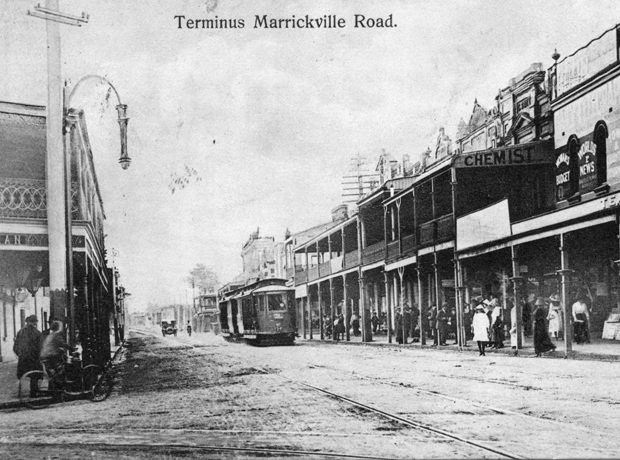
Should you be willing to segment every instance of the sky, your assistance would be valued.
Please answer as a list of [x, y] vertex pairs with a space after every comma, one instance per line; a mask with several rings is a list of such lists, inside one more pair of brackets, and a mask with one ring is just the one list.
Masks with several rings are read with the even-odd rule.
[[[331, 220], [330, 210], [342, 202], [342, 178], [356, 154], [375, 162], [382, 149], [399, 158], [408, 153], [414, 162], [434, 142], [440, 126], [454, 139], [459, 118], [468, 120], [475, 100], [490, 109], [499, 89], [536, 61], [550, 68], [555, 48], [564, 58], [620, 21], [620, 7], [616, 0], [549, 0], [544, 2], [525, 0], [359, 0], [294, 0], [285, 2], [273, 0], [60, 0], [60, 10], [73, 14], [89, 13], [89, 23], [81, 27], [61, 25], [62, 70], [69, 89], [87, 74], [107, 77], [128, 107], [130, 168], [125, 172], [118, 166], [119, 140], [115, 103], [104, 84], [91, 81], [80, 86], [70, 105], [85, 111], [106, 217], [106, 241], [135, 310], [144, 309], [148, 303], [192, 302], [186, 279], [190, 271], [198, 262], [214, 268], [224, 283], [241, 272], [241, 249], [253, 230], [282, 242], [287, 228], [294, 232]], [[45, 106], [47, 94], [45, 21], [25, 15], [37, 0], [0, 0], [0, 100]], [[333, 15], [346, 21], [346, 27], [335, 29], [254, 29], [255, 15], [281, 19]], [[187, 19], [244, 19], [244, 29], [193, 29], [177, 27], [180, 14]], [[392, 18], [392, 28], [354, 28], [355, 14], [371, 18]], [[185, 187], [172, 190], [171, 183], [178, 177], [190, 178]]]

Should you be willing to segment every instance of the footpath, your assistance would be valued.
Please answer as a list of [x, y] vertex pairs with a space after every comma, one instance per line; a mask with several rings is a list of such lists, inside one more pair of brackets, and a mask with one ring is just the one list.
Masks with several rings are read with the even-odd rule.
[[[554, 352], [543, 353], [543, 358], [554, 358], [599, 361], [620, 361], [620, 341], [614, 340], [592, 339], [591, 343], [583, 344], [572, 343], [572, 351], [565, 353], [565, 341], [552, 339], [557, 348]], [[459, 347], [455, 344], [453, 339], [447, 341], [447, 345], [443, 346], [433, 345], [433, 338], [427, 338], [426, 344], [422, 345], [418, 342], [412, 342], [409, 337], [407, 344], [398, 344], [394, 335], [390, 344], [386, 333], [373, 334], [372, 342], [362, 342], [361, 337], [350, 336], [350, 341], [342, 340], [338, 342], [327, 339], [322, 343], [345, 344], [353, 344], [367, 346], [388, 346], [401, 348], [466, 352], [479, 353], [476, 342], [469, 341], [465, 347]], [[523, 348], [518, 350], [511, 348], [509, 340], [504, 342], [504, 347], [500, 349], [492, 349], [487, 347], [485, 352], [488, 356], [494, 354], [501, 354], [519, 357], [536, 358], [532, 337], [526, 337], [523, 343]], [[301, 337], [296, 340], [300, 343], [310, 343], [320, 341], [320, 335], [315, 331], [311, 340], [308, 333], [305, 338]]]
[[[19, 383], [16, 376], [17, 366], [17, 358], [14, 361], [0, 362], [0, 410], [5, 409], [16, 408], [22, 406], [19, 400], [18, 389]], [[120, 347], [118, 346], [112, 346], [111, 353], [112, 358]]]

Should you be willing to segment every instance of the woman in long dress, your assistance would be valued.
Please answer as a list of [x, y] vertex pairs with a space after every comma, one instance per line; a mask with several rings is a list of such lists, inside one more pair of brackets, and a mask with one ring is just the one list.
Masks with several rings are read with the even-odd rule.
[[552, 304], [549, 310], [549, 315], [548, 313], [547, 319], [549, 322], [549, 332], [550, 336], [554, 337], [556, 341], [561, 337], [562, 325], [563, 327], [562, 314], [559, 302], [559, 298], [555, 299], [556, 295], [551, 297]]
[[556, 346], [552, 342], [549, 336], [546, 318], [546, 313], [543, 307], [539, 307], [535, 312], [534, 317], [535, 317], [534, 332], [534, 345], [536, 356], [540, 357], [542, 353], [555, 350]]
[[478, 305], [475, 309], [475, 312], [472, 323], [473, 336], [474, 334], [473, 340], [477, 342], [478, 347], [480, 354], [479, 356], [485, 356], [485, 349], [488, 341], [490, 325], [489, 320], [482, 306]]

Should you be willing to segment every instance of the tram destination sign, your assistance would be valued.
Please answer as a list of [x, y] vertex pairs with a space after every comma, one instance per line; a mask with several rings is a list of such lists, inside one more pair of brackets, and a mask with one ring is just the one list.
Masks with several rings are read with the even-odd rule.
[[455, 162], [455, 168], [461, 168], [493, 167], [512, 166], [522, 166], [540, 164], [553, 164], [555, 161], [555, 155], [550, 142], [539, 142], [535, 143], [523, 144], [474, 152], [463, 153], [456, 157]]

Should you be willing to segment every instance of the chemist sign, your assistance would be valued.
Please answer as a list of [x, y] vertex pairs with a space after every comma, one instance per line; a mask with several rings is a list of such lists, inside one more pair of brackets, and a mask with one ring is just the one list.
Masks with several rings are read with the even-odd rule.
[[539, 164], [553, 164], [555, 161], [555, 155], [550, 142], [538, 142], [534, 143], [521, 144], [475, 152], [469, 152], [459, 155], [455, 160], [455, 168], [461, 168], [495, 167], [514, 166], [523, 166]]

